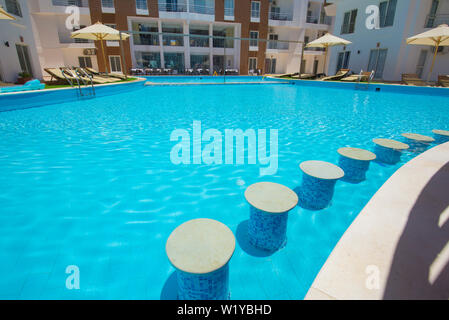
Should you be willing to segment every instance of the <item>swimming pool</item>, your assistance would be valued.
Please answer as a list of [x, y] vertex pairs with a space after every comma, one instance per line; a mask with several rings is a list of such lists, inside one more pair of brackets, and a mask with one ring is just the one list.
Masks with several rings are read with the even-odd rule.
[[[228, 86], [148, 86], [115, 95], [0, 113], [0, 279], [0, 299], [167, 299], [175, 297], [175, 277], [165, 253], [165, 242], [175, 227], [188, 220], [203, 217], [220, 220], [236, 234], [237, 246], [230, 264], [230, 283], [231, 299], [302, 299], [339, 238], [371, 197], [397, 168], [415, 155], [406, 152], [398, 165], [388, 166], [372, 163], [365, 182], [358, 184], [337, 182], [332, 207], [319, 211], [310, 211], [297, 207], [289, 215], [286, 248], [268, 256], [249, 247], [244, 230], [249, 216], [249, 207], [244, 198], [244, 190], [254, 182], [269, 181], [283, 184], [293, 189], [301, 183], [300, 162], [312, 159], [337, 162], [337, 149], [346, 146], [372, 149], [371, 139], [379, 137], [398, 139], [403, 131], [430, 134], [432, 129], [447, 129], [449, 118], [447, 95], [412, 95], [399, 93], [362, 91], [295, 85], [242, 85]], [[200, 120], [204, 129], [279, 129], [279, 168], [275, 176], [259, 177], [259, 165], [173, 165], [170, 160], [170, 151], [174, 144], [169, 138], [174, 128], [191, 129], [194, 120]], [[66, 267], [74, 264], [80, 269], [80, 290], [66, 289]]]

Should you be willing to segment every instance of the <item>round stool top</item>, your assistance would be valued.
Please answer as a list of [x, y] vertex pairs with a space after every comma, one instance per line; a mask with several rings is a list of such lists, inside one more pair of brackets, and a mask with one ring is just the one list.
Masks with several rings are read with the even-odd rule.
[[432, 132], [438, 135], [449, 136], [449, 131], [445, 130], [432, 130]]
[[251, 185], [245, 190], [245, 197], [249, 204], [257, 209], [270, 213], [283, 213], [289, 211], [297, 205], [298, 201], [298, 196], [294, 191], [287, 187], [280, 184], [268, 182], [262, 182]]
[[411, 133], [403, 133], [402, 136], [408, 139], [413, 140], [420, 142], [432, 142], [436, 140], [431, 137], [419, 134]]
[[365, 161], [370, 161], [376, 159], [376, 155], [370, 151], [358, 148], [345, 147], [344, 148], [340, 148], [337, 152], [342, 156], [356, 160]]
[[386, 148], [398, 150], [405, 150], [409, 148], [409, 145], [406, 144], [395, 140], [387, 139], [373, 139], [373, 142], [376, 144]]
[[342, 178], [344, 175], [344, 171], [338, 166], [328, 162], [312, 160], [310, 161], [305, 161], [300, 164], [300, 169], [305, 173], [310, 176], [320, 179], [327, 180], [336, 180]]
[[188, 273], [199, 274], [203, 274], [212, 272], [224, 266], [229, 261], [233, 254], [235, 249], [235, 238], [231, 230], [224, 224], [215, 220], [202, 218], [191, 220], [180, 225], [172, 232], [167, 241], [166, 246], [166, 252], [170, 261], [175, 268]]

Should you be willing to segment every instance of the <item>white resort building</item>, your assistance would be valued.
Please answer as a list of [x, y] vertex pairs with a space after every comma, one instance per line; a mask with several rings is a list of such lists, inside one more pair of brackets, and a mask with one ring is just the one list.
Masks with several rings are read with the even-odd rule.
[[[425, 80], [429, 73], [434, 53], [433, 47], [410, 45], [406, 44], [406, 38], [423, 32], [444, 23], [449, 23], [449, 0], [383, 0], [377, 1], [379, 8], [379, 29], [367, 29], [366, 22], [370, 15], [366, 13], [367, 7], [373, 4], [373, 0], [334, 0], [333, 2], [336, 7], [334, 34], [353, 43], [344, 47], [337, 47], [332, 49], [328, 73], [333, 74], [341, 68], [348, 68], [355, 72], [375, 70], [375, 79], [390, 81], [400, 81], [402, 74], [416, 74]], [[439, 74], [449, 74], [449, 65], [447, 61], [449, 54], [449, 47], [439, 47], [435, 67], [430, 79], [436, 81]]]

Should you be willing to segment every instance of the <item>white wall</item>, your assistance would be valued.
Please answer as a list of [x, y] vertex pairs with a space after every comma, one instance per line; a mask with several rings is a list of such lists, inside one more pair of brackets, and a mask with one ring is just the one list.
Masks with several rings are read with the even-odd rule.
[[[341, 0], [335, 2], [337, 6], [334, 34], [352, 42], [345, 50], [351, 51], [349, 67], [353, 72], [358, 73], [362, 69], [366, 71], [368, 67], [369, 58], [371, 49], [375, 49], [379, 42], [379, 48], [383, 48], [388, 49], [387, 58], [383, 74], [383, 79], [390, 81], [401, 81], [401, 73], [416, 73], [417, 64], [420, 51], [430, 47], [406, 45], [406, 38], [429, 29], [424, 28], [426, 17], [430, 10], [432, 0], [398, 0], [395, 14], [394, 25], [390, 27], [386, 27], [376, 30], [368, 30], [365, 25], [367, 14], [364, 13], [367, 6], [373, 4], [373, 0]], [[355, 30], [354, 34], [340, 34], [344, 12], [358, 8]], [[431, 80], [436, 80], [438, 73], [443, 74], [449, 74], [449, 54], [438, 54], [438, 61], [435, 67], [436, 70], [433, 74]], [[343, 47], [339, 46], [331, 49], [329, 68], [328, 73], [333, 74], [336, 69], [338, 52], [342, 51]], [[429, 53], [422, 78], [426, 78], [430, 67], [431, 57]]]
[[[34, 77], [39, 79], [42, 78], [42, 74], [39, 63], [35, 42], [33, 36], [29, 11], [26, 0], [19, 0], [23, 17], [16, 17], [17, 21], [4, 20], [0, 20], [0, 70], [2, 80], [6, 82], [16, 82], [19, 74], [22, 70], [19, 61], [16, 48], [16, 44], [28, 45], [29, 54], [31, 61], [31, 65]], [[4, 8], [6, 8], [4, 0], [0, 0], [0, 5]], [[9, 42], [9, 47], [5, 46], [5, 42]], [[23, 42], [21, 41], [21, 37], [23, 38]]]

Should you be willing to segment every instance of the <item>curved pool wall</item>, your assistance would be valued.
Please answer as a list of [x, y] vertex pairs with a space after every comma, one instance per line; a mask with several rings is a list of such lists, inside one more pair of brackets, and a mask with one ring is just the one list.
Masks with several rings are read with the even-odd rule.
[[[373, 162], [363, 182], [356, 184], [340, 181], [336, 184], [331, 206], [317, 212], [296, 207], [289, 214], [286, 247], [271, 255], [251, 247], [247, 235], [250, 210], [243, 193], [250, 184], [263, 181], [279, 183], [293, 189], [301, 184], [302, 176], [298, 165], [305, 160], [319, 160], [338, 163], [338, 148], [349, 146], [372, 150], [372, 138], [399, 139], [404, 131], [430, 135], [432, 129], [447, 129], [449, 117], [446, 91], [434, 89], [436, 94], [397, 94], [402, 90], [422, 90], [399, 86], [395, 92], [351, 90], [341, 90], [332, 83], [317, 82], [313, 85], [300, 81], [292, 81], [295, 85], [251, 85], [178, 87], [174, 86], [150, 86], [118, 94], [0, 113], [0, 274], [7, 275], [0, 278], [0, 299], [176, 299], [176, 277], [164, 251], [167, 236], [181, 223], [196, 218], [211, 218], [225, 223], [236, 235], [237, 245], [230, 265], [229, 282], [232, 299], [302, 299], [339, 239], [369, 200], [393, 173], [416, 155], [405, 151], [400, 163], [390, 166]], [[175, 143], [169, 140], [172, 130], [182, 128], [191, 132], [192, 120], [201, 120], [203, 129], [279, 129], [278, 172], [272, 176], [260, 176], [260, 165], [175, 165], [170, 162], [170, 152]], [[80, 290], [71, 290], [66, 287], [67, 267], [74, 265], [80, 269]]]
[[[140, 79], [135, 81], [101, 85], [95, 85], [95, 96], [90, 95], [82, 96], [79, 95], [79, 89], [76, 87], [71, 88], [51, 89], [23, 92], [0, 94], [0, 112], [22, 109], [69, 102], [97, 97], [109, 96], [114, 94], [118, 94], [143, 87], [146, 80], [144, 79]], [[82, 91], [85, 93], [91, 93], [91, 87], [84, 88], [83, 86]]]

